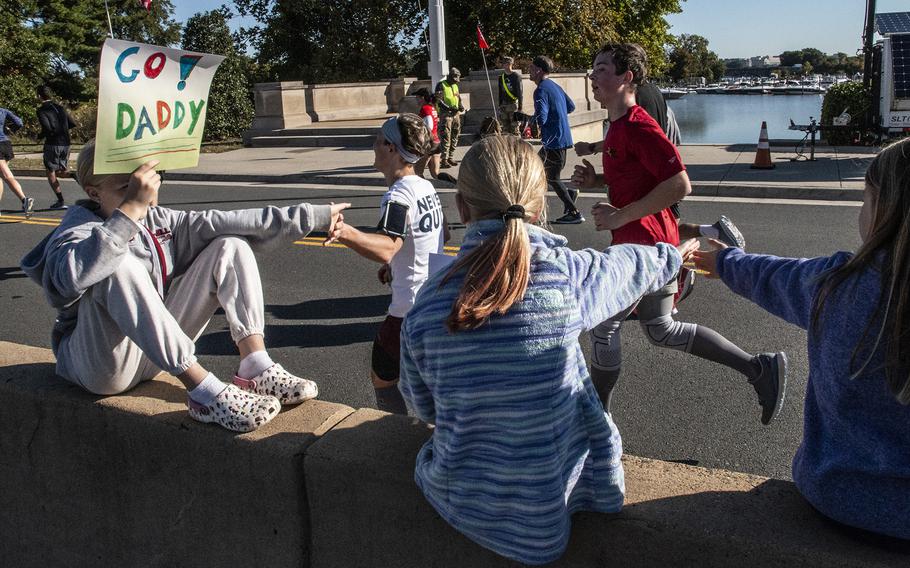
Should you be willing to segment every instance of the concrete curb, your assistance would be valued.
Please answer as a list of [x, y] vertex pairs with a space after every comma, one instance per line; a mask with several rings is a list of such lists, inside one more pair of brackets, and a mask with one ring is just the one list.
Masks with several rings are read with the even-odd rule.
[[[444, 522], [423, 498], [413, 480], [414, 456], [433, 430], [415, 419], [314, 400], [287, 410], [257, 432], [240, 435], [189, 420], [184, 409], [185, 392], [174, 378], [163, 374], [121, 396], [95, 397], [55, 376], [51, 351], [0, 341], [0, 473], [4, 483], [0, 498], [0, 556], [9, 566], [194, 566], [259, 565], [279, 567], [511, 567], [517, 565], [471, 542]], [[625, 456], [626, 506], [618, 515], [577, 514], [567, 553], [551, 567], [606, 566], [656, 567], [689, 565], [743, 568], [792, 565], [812, 567], [906, 567], [909, 556], [876, 549], [833, 530], [797, 493], [792, 483], [748, 475]]]
[[[733, 183], [729, 182], [703, 182], [692, 180], [693, 196], [722, 197], [733, 197], [759, 199], [784, 199], [834, 201], [863, 201], [863, 191], [854, 189], [807, 187], [778, 184], [770, 185]], [[170, 181], [211, 182], [235, 182], [276, 184], [317, 184], [334, 186], [339, 185], [375, 187], [386, 187], [384, 180], [375, 176], [330, 176], [319, 174], [300, 173], [287, 175], [247, 174], [217, 174], [182, 172], [168, 172], [165, 179]], [[18, 177], [44, 177], [44, 172], [28, 170], [13, 170], [14, 175]], [[453, 184], [436, 180], [430, 180], [437, 189], [453, 189]]]

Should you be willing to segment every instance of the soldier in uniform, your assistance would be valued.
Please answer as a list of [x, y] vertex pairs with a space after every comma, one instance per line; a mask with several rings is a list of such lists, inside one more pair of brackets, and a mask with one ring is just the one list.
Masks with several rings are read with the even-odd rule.
[[439, 120], [439, 134], [441, 141], [441, 168], [447, 168], [458, 164], [453, 157], [461, 130], [461, 114], [465, 110], [462, 104], [458, 86], [461, 76], [460, 71], [453, 66], [446, 78], [438, 83], [435, 88], [435, 96]]
[[514, 61], [512, 57], [505, 56], [500, 59], [501, 68], [505, 72], [500, 76], [499, 87], [499, 116], [502, 126], [502, 132], [507, 134], [520, 135], [519, 124], [515, 119], [514, 113], [522, 110], [522, 78], [520, 73], [512, 68]]

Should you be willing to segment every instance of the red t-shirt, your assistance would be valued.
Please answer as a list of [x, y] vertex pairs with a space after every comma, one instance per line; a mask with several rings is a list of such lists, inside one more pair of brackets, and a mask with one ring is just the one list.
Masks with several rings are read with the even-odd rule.
[[438, 135], [438, 114], [434, 105], [426, 104], [421, 107], [419, 114], [422, 119], [428, 116], [432, 116], [432, 129], [431, 131], [434, 144], [440, 142]]
[[[656, 121], [642, 107], [635, 105], [622, 118], [611, 122], [604, 141], [603, 162], [604, 181], [608, 187], [610, 201], [614, 207], [621, 208], [641, 199], [662, 182], [685, 170], [678, 150], [668, 139]], [[660, 242], [679, 245], [678, 223], [669, 208], [659, 212], [629, 223], [612, 231], [612, 244], [636, 244], [653, 245]]]

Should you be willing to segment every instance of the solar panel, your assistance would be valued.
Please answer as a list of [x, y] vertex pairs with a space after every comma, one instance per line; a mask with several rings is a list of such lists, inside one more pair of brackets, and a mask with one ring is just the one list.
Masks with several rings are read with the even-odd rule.
[[892, 66], [893, 75], [894, 95], [894, 99], [910, 99], [910, 33], [891, 36]]
[[889, 13], [881, 13], [875, 15], [875, 27], [877, 32], [881, 35], [888, 35], [900, 33], [910, 33], [910, 12], [893, 12]]

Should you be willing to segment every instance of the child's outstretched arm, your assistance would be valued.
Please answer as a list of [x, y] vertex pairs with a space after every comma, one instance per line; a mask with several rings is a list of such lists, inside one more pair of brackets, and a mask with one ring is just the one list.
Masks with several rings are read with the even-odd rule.
[[642, 296], [659, 290], [675, 277], [683, 261], [683, 257], [693, 252], [697, 245], [693, 239], [677, 247], [660, 242], [655, 247], [636, 245], [618, 245], [607, 248], [604, 252], [589, 249], [569, 252], [569, 277], [573, 284], [585, 329], [591, 329], [603, 321], [629, 307]]
[[734, 292], [754, 302], [769, 312], [804, 329], [808, 328], [811, 318], [812, 306], [818, 286], [818, 278], [823, 272], [840, 265], [849, 258], [849, 253], [838, 253], [830, 257], [821, 257], [810, 259], [782, 258], [769, 255], [746, 254], [740, 248], [731, 248], [716, 240], [708, 239], [713, 249], [706, 251], [697, 251], [693, 256], [696, 267], [706, 273], [708, 278], [719, 278]]

